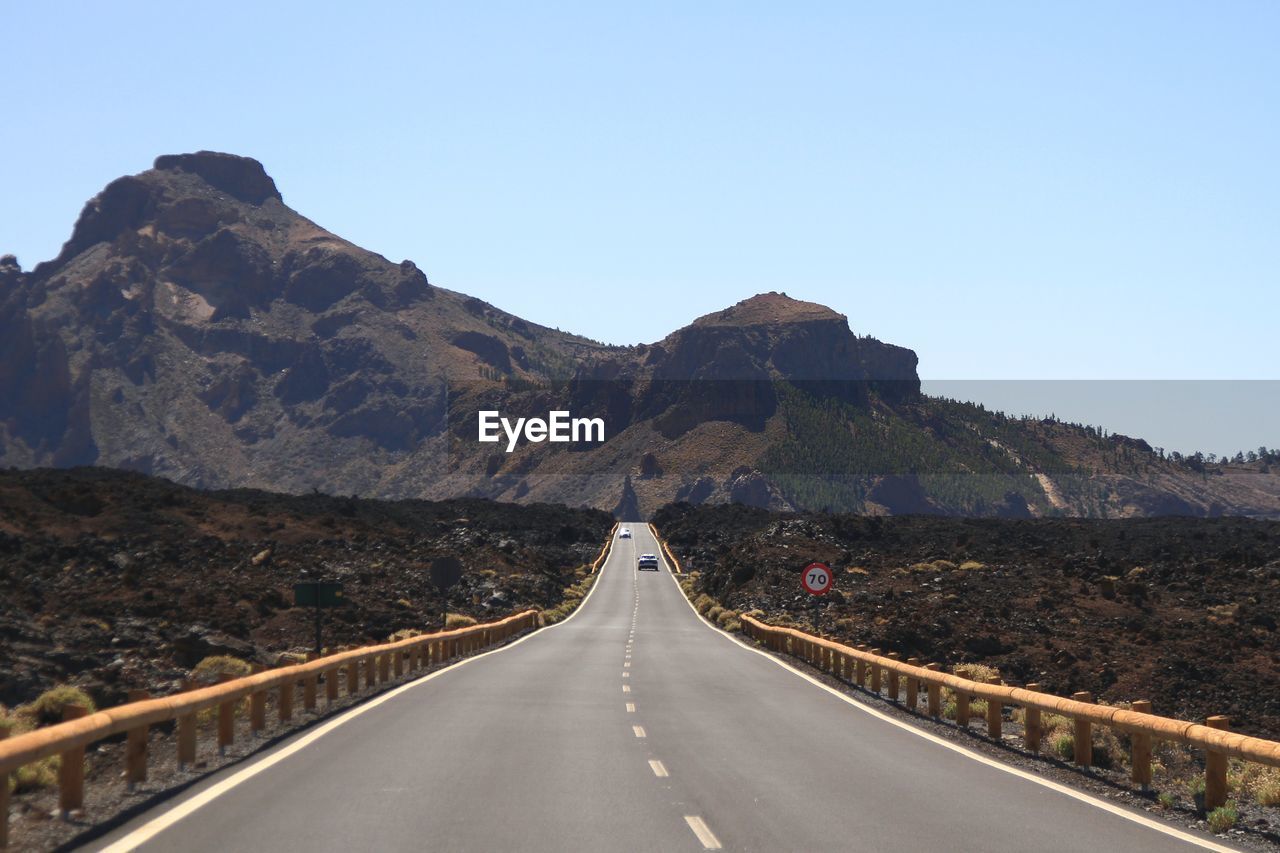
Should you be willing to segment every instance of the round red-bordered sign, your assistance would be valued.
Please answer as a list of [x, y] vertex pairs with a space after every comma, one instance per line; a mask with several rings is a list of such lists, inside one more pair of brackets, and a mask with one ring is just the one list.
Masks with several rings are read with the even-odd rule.
[[829, 567], [821, 563], [815, 562], [808, 565], [802, 573], [802, 585], [807, 592], [814, 595], [822, 595], [829, 591], [833, 584], [833, 576]]

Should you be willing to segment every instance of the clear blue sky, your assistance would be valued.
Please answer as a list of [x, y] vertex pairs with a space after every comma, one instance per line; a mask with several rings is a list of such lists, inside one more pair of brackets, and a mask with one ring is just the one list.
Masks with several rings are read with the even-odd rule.
[[[222, 3], [183, 13], [172, 3], [9, 3], [3, 11], [5, 132], [0, 137], [0, 252], [16, 252], [26, 268], [57, 253], [84, 201], [115, 176], [145, 170], [157, 154], [209, 148], [263, 160], [290, 205], [335, 232], [395, 260], [412, 258], [440, 285], [477, 295], [525, 318], [617, 343], [653, 341], [702, 314], [768, 289], [824, 303], [848, 315], [853, 329], [917, 350], [923, 376], [941, 379], [1280, 379], [1280, 2], [1148, 3], [385, 3]], [[1240, 423], [1241, 436], [1208, 436], [1202, 446], [1280, 444]], [[1079, 419], [1106, 422], [1106, 407]]]

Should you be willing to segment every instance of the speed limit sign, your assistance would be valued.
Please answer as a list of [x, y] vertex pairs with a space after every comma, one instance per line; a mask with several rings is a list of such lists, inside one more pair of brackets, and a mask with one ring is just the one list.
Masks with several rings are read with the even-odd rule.
[[802, 584], [805, 590], [813, 595], [823, 595], [831, 589], [833, 582], [831, 570], [825, 564], [814, 562], [806, 567], [802, 575]]

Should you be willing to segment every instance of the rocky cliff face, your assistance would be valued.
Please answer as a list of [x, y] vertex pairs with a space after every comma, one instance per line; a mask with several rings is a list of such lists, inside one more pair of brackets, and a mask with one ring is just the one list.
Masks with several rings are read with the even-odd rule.
[[[1109, 470], [1105, 448], [920, 396], [914, 352], [852, 333], [847, 318], [825, 307], [769, 292], [707, 316], [651, 345], [613, 348], [526, 322], [475, 298], [434, 286], [413, 261], [393, 262], [353, 245], [291, 210], [261, 164], [246, 157], [202, 152], [159, 157], [152, 170], [118, 179], [87, 203], [59, 256], [25, 273], [12, 256], [0, 257], [0, 466], [98, 465], [133, 470], [203, 487], [248, 486], [280, 491], [441, 498], [461, 495], [625, 509], [629, 516], [645, 515], [668, 501], [738, 502], [773, 508], [841, 508], [873, 513], [1100, 514], [1279, 512], [1280, 477], [1204, 478], [1165, 466], [1154, 476]], [[558, 408], [606, 422], [606, 440], [569, 445], [523, 444], [514, 451], [476, 441], [480, 408], [536, 417]], [[1105, 466], [1077, 483], [1069, 478], [1096, 461]], [[1150, 449], [1125, 445], [1125, 454], [1150, 454]]]

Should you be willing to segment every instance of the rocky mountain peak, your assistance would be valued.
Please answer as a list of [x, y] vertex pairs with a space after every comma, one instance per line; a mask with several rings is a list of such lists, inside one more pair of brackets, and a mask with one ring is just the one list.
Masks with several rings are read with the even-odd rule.
[[260, 205], [269, 199], [283, 200], [274, 182], [259, 161], [247, 157], [211, 151], [200, 151], [192, 154], [162, 155], [155, 160], [154, 166], [155, 170], [175, 170], [188, 172], [198, 176], [211, 186], [227, 193], [237, 199], [249, 204]]
[[769, 292], [751, 297], [723, 310], [698, 318], [692, 325], [700, 328], [770, 326], [817, 321], [834, 321], [842, 324], [848, 322], [844, 316], [823, 305], [795, 299], [782, 292]]

